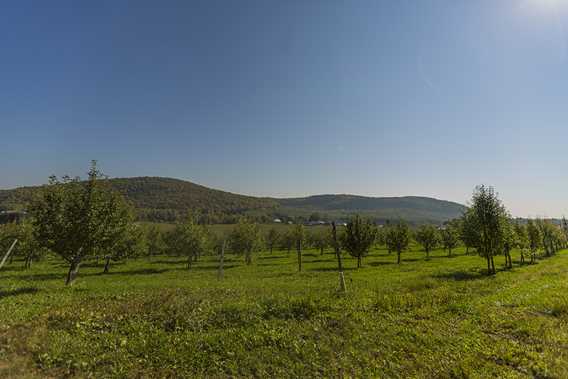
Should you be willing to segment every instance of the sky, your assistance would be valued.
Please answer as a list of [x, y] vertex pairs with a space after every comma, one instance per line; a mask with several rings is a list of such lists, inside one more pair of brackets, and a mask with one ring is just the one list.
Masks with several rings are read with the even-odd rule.
[[3, 1], [0, 12], [0, 189], [45, 183], [49, 175], [85, 175], [93, 158], [110, 177], [163, 176], [185, 179], [215, 188], [243, 194], [282, 197], [330, 193], [346, 193], [375, 196], [420, 195], [466, 203], [477, 184], [493, 185], [514, 216], [568, 216], [568, 154], [565, 147], [568, 142], [568, 0], [457, 0], [335, 1], [331, 0], [243, 1], [36, 1]]

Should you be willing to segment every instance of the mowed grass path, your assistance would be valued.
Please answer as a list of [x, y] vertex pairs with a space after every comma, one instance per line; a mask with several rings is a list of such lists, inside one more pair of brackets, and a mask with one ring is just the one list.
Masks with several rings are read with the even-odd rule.
[[[568, 252], [528, 265], [500, 272], [494, 277], [484, 276], [485, 261], [477, 256], [466, 256], [459, 248], [456, 256], [449, 258], [443, 251], [435, 251], [427, 262], [420, 251], [404, 253], [402, 265], [395, 265], [396, 256], [379, 249], [363, 260], [364, 268], [357, 270], [355, 259], [345, 258], [348, 294], [337, 294], [338, 280], [335, 257], [329, 250], [323, 256], [312, 250], [304, 252], [304, 272], [298, 274], [294, 251], [288, 256], [286, 252], [262, 253], [256, 256], [252, 266], [245, 266], [240, 257], [228, 256], [225, 263], [225, 280], [217, 280], [217, 263], [215, 257], [204, 257], [191, 270], [187, 270], [184, 258], [156, 257], [113, 264], [110, 274], [102, 275], [102, 263], [82, 266], [76, 285], [68, 289], [63, 284], [67, 267], [54, 258], [38, 263], [31, 270], [23, 271], [22, 262], [15, 262], [0, 272], [0, 377], [345, 377], [568, 377]], [[498, 256], [496, 265], [501, 266], [503, 258]]]

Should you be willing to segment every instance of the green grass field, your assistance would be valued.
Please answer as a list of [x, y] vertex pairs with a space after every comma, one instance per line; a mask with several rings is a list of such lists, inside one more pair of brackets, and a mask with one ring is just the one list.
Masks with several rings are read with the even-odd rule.
[[449, 258], [441, 251], [436, 251], [428, 262], [421, 251], [405, 252], [402, 265], [395, 265], [396, 257], [381, 250], [373, 251], [358, 271], [354, 259], [345, 258], [348, 294], [337, 294], [338, 279], [334, 255], [329, 252], [322, 256], [311, 250], [304, 253], [304, 272], [298, 273], [294, 254], [288, 256], [284, 251], [257, 255], [252, 266], [245, 266], [239, 257], [227, 256], [224, 281], [217, 280], [216, 262], [213, 257], [204, 257], [189, 271], [182, 257], [161, 257], [133, 260], [112, 265], [110, 274], [102, 275], [102, 263], [82, 266], [76, 285], [64, 288], [65, 265], [55, 259], [47, 259], [26, 272], [18, 261], [0, 271], [0, 377], [404, 377], [568, 377], [568, 250], [551, 258], [488, 277], [483, 274], [484, 260], [476, 256], [465, 256], [460, 249], [457, 256]]

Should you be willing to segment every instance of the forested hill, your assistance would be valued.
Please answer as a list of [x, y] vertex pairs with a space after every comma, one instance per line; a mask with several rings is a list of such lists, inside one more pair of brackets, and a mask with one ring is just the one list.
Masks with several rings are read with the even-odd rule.
[[[462, 204], [422, 197], [400, 197], [378, 198], [348, 195], [326, 195], [287, 199], [263, 198], [240, 195], [213, 189], [182, 180], [156, 177], [138, 177], [108, 180], [109, 184], [124, 195], [135, 207], [139, 220], [163, 222], [171, 222], [183, 219], [189, 210], [199, 213], [206, 223], [232, 223], [244, 214], [262, 222], [267, 222], [277, 217], [286, 220], [293, 218], [330, 220], [329, 219], [345, 218], [354, 213], [359, 213], [379, 221], [401, 218], [414, 223], [429, 222], [440, 222], [460, 216], [465, 208]], [[0, 210], [15, 210], [22, 209], [39, 187], [24, 187], [12, 190], [0, 190]]]

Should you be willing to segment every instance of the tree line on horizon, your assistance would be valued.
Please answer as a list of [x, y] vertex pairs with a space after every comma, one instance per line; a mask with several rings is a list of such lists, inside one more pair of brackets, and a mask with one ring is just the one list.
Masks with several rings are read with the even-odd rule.
[[[474, 253], [485, 259], [488, 275], [496, 274], [495, 257], [504, 256], [506, 270], [513, 267], [511, 251], [517, 248], [520, 252], [520, 265], [534, 263], [540, 256], [549, 257], [567, 246], [568, 224], [565, 219], [560, 226], [545, 220], [529, 220], [525, 223], [512, 219], [492, 187], [480, 186], [475, 189], [470, 206], [461, 218], [450, 221], [439, 227], [428, 224], [413, 228], [403, 220], [396, 220], [383, 225], [376, 225], [372, 220], [357, 215], [353, 216], [339, 232], [334, 223], [328, 228], [310, 229], [299, 223], [282, 232], [272, 228], [263, 234], [257, 223], [246, 218], [240, 218], [230, 232], [221, 235], [214, 233], [198, 216], [190, 215], [171, 230], [164, 232], [154, 226], [144, 227], [136, 223], [132, 208], [118, 192], [108, 187], [94, 161], [87, 181], [66, 177], [61, 178], [51, 177], [48, 185], [29, 203], [29, 219], [17, 224], [8, 224], [0, 227], [0, 246], [3, 251], [16, 249], [18, 255], [23, 258], [27, 268], [47, 254], [55, 254], [68, 263], [67, 285], [71, 285], [76, 278], [81, 265], [90, 259], [103, 260], [105, 273], [110, 270], [111, 262], [129, 258], [167, 254], [186, 257], [188, 269], [204, 255], [213, 254], [219, 257], [219, 277], [223, 276], [223, 257], [226, 252], [242, 256], [246, 264], [252, 264], [255, 254], [265, 250], [271, 254], [275, 248], [297, 255], [298, 271], [302, 271], [302, 253], [307, 248], [317, 249], [322, 255], [325, 249], [332, 249], [337, 258], [341, 284], [344, 289], [342, 258], [344, 251], [357, 260], [357, 268], [363, 267], [363, 260], [375, 246], [385, 247], [389, 254], [396, 253], [396, 263], [401, 264], [403, 254], [415, 241], [424, 251], [426, 260], [434, 249], [443, 248], [450, 257], [457, 246], [464, 246], [467, 254]], [[6, 263], [7, 253], [0, 266]]]

